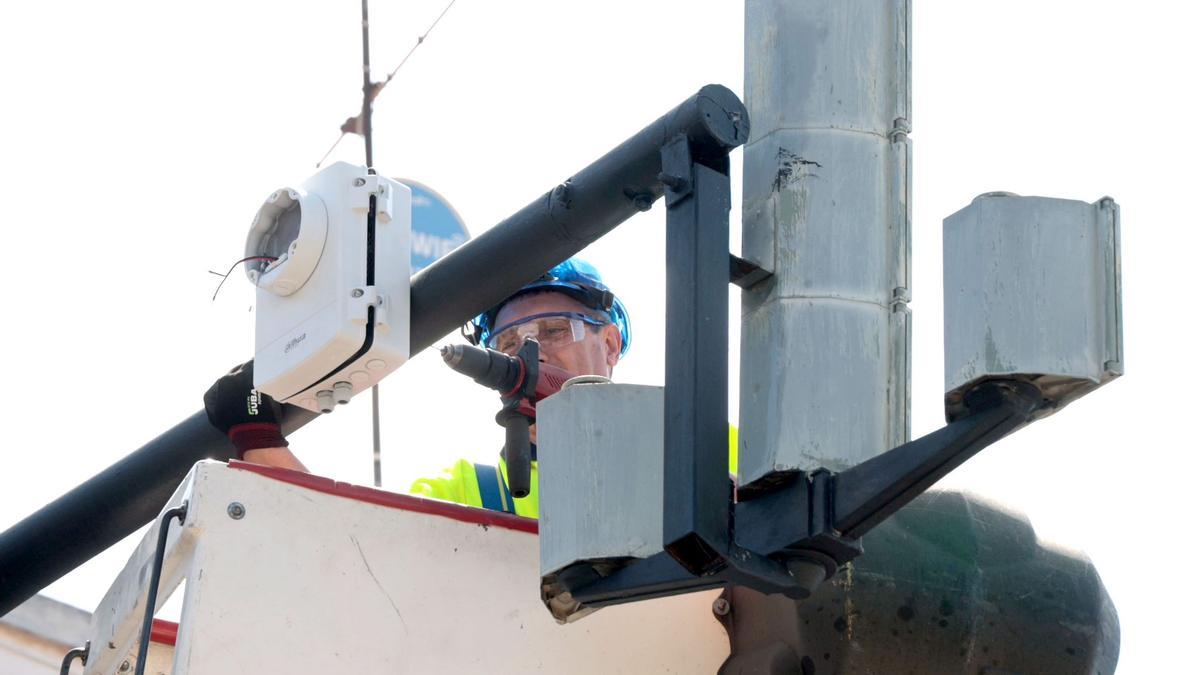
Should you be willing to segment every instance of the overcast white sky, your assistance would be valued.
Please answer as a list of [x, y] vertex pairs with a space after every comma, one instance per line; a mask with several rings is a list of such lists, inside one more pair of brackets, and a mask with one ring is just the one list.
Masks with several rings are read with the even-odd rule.
[[[270, 191], [307, 176], [359, 103], [359, 3], [208, 2], [8, 3], [0, 11], [0, 151], [6, 242], [0, 252], [8, 398], [0, 413], [6, 440], [0, 478], [0, 528], [6, 528], [200, 408], [200, 396], [215, 377], [252, 354], [251, 288], [237, 274], [213, 303], [214, 276], [239, 257], [250, 218]], [[1200, 595], [1187, 575], [1197, 554], [1193, 476], [1200, 447], [1193, 434], [1195, 256], [1200, 240], [1195, 206], [1198, 12], [1189, 2], [915, 2], [914, 38], [913, 434], [942, 425], [941, 220], [982, 192], [996, 190], [1088, 200], [1112, 194], [1123, 210], [1125, 377], [986, 451], [946, 481], [1026, 512], [1041, 536], [1091, 555], [1121, 615], [1123, 673], [1162, 672], [1190, 651], [1190, 617]], [[478, 235], [710, 81], [742, 93], [742, 1], [491, 2], [460, 0], [376, 105], [376, 164], [384, 174], [417, 178], [446, 196]], [[494, 397], [425, 355], [393, 375], [382, 387], [385, 486], [397, 490], [459, 455], [492, 460], [500, 443]], [[622, 226], [587, 252], [630, 307], [637, 327], [633, 348], [617, 374], [624, 382], [662, 382], [662, 206]], [[365, 397], [293, 436], [293, 446], [314, 471], [352, 482], [371, 482], [369, 404]], [[445, 5], [444, 0], [373, 3], [373, 59], [378, 72], [392, 68]], [[91, 610], [133, 548], [131, 538], [47, 589], [51, 596]], [[348, 137], [333, 158], [361, 162], [361, 142]]]

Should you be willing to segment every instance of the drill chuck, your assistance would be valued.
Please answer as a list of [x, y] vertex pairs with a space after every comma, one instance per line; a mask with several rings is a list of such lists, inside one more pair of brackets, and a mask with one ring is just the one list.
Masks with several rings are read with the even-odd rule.
[[519, 385], [524, 372], [519, 359], [497, 351], [466, 345], [456, 344], [442, 347], [441, 352], [444, 362], [454, 370], [474, 379], [479, 384], [503, 393], [510, 392]]

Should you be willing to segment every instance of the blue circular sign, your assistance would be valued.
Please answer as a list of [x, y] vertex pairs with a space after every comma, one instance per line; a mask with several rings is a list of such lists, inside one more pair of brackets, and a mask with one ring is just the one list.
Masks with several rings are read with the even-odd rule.
[[411, 272], [416, 273], [459, 246], [471, 237], [461, 217], [443, 197], [427, 186], [411, 179], [395, 178], [400, 182], [409, 187], [412, 193]]

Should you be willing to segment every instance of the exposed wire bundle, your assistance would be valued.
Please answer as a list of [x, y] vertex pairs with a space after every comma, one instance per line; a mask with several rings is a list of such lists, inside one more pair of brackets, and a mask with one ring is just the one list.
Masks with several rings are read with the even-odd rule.
[[279, 259], [277, 257], [269, 256], [249, 256], [235, 262], [226, 273], [222, 274], [213, 270], [209, 270], [210, 274], [222, 277], [221, 281], [214, 292], [211, 300], [215, 301], [216, 297], [224, 283], [237, 266], [247, 262], [260, 261], [273, 262]]

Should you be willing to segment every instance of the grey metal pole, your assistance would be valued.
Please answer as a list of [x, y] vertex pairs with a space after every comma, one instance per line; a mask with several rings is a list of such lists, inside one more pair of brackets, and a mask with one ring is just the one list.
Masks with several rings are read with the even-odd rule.
[[[843, 471], [906, 441], [909, 434], [910, 101], [911, 0], [746, 0], [745, 99], [753, 124], [744, 156], [743, 255], [776, 273], [743, 294], [740, 489], [776, 470], [826, 468]], [[723, 672], [909, 672], [974, 673], [991, 668], [1007, 672], [1110, 673], [1115, 668], [1119, 641], [1117, 616], [1093, 566], [1084, 557], [1039, 544], [1028, 521], [982, 500], [956, 493], [936, 492], [923, 495], [863, 538], [864, 555], [802, 603], [736, 586], [729, 590], [731, 653]], [[962, 645], [989, 645], [990, 652], [963, 650]]]
[[774, 272], [774, 276], [743, 293], [739, 478], [744, 487], [780, 469], [848, 468], [909, 439], [909, 223], [910, 9], [908, 0], [854, 0], [834, 3], [821, 0], [746, 0], [745, 98], [754, 126], [744, 155], [743, 256]]

